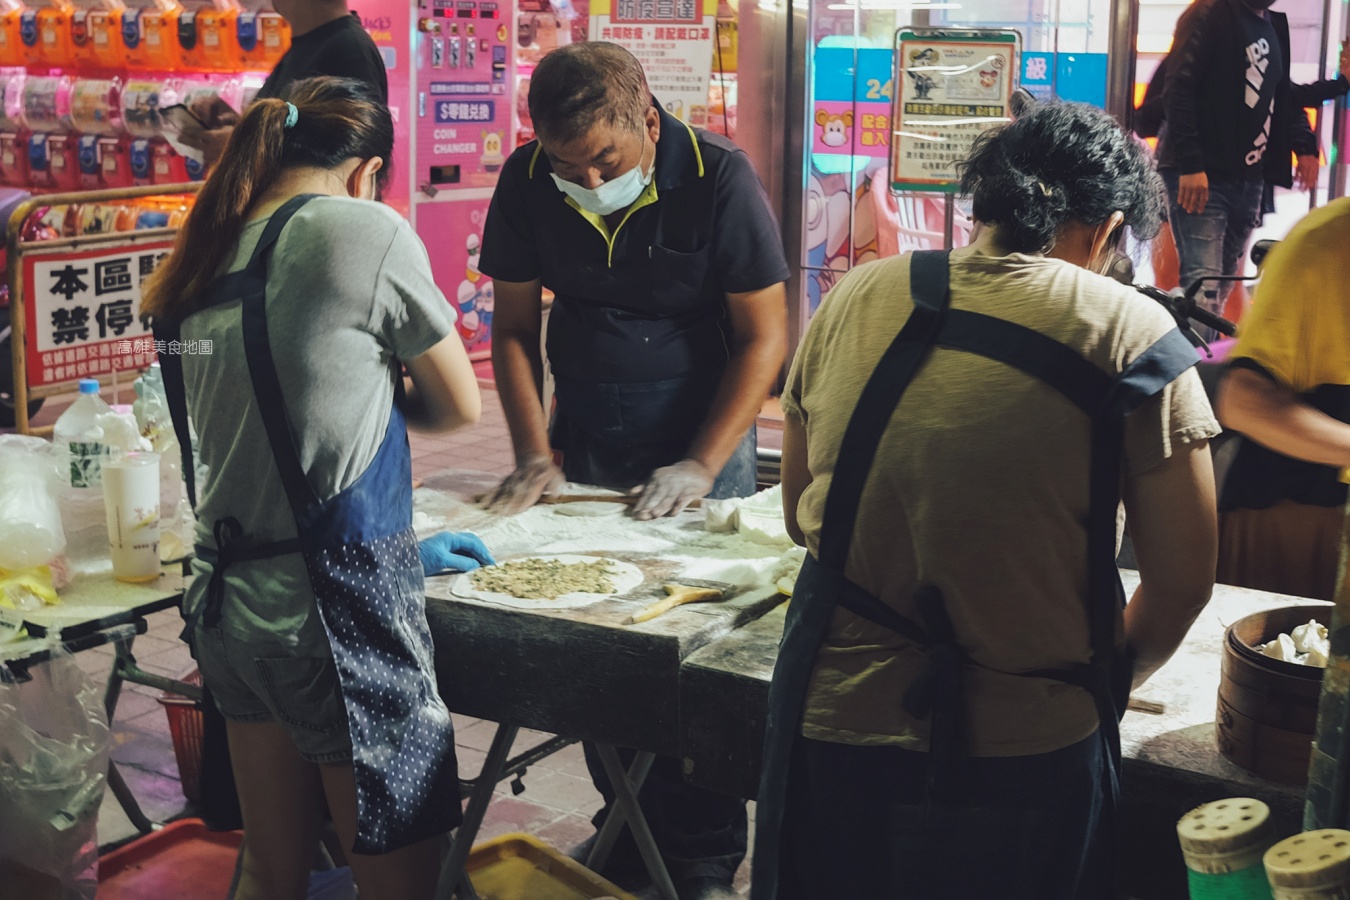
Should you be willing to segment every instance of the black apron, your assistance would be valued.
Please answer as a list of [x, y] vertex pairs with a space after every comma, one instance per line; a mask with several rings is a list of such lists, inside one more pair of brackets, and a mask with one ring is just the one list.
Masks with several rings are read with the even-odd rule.
[[1114, 559], [1126, 416], [1199, 361], [1193, 347], [1177, 329], [1168, 332], [1112, 378], [1076, 352], [1031, 329], [987, 315], [949, 308], [947, 252], [916, 252], [911, 259], [911, 292], [915, 308], [878, 364], [862, 392], [841, 443], [822, 521], [818, 559], [808, 554], [796, 582], [770, 688], [762, 774], [758, 798], [752, 900], [774, 900], [778, 894], [781, 838], [793, 745], [801, 730], [804, 703], [818, 653], [837, 606], [902, 635], [928, 649], [929, 666], [902, 699], [907, 712], [918, 718], [931, 717], [928, 787], [924, 807], [940, 806], [951, 787], [950, 764], [965, 750], [960, 725], [963, 713], [962, 670], [970, 665], [935, 586], [920, 587], [915, 598], [922, 624], [905, 617], [845, 577], [845, 568], [858, 510], [877, 449], [897, 405], [934, 346], [961, 350], [1011, 365], [1057, 389], [1090, 419], [1092, 456], [1086, 550], [1089, 564], [1087, 605], [1092, 661], [1078, 667], [1017, 673], [1081, 686], [1093, 696], [1110, 762], [1103, 790], [1108, 808], [1118, 802], [1120, 758], [1119, 726], [1132, 680], [1131, 665], [1115, 648], [1115, 620], [1126, 600]]
[[[213, 523], [214, 546], [196, 545], [196, 555], [213, 565], [204, 605], [189, 616], [183, 637], [191, 644], [198, 626], [217, 627], [227, 586], [224, 574], [233, 562], [302, 554], [336, 666], [352, 744], [358, 819], [355, 853], [384, 853], [450, 831], [462, 818], [451, 716], [437, 692], [420, 559], [412, 526], [411, 465], [405, 420], [401, 411], [402, 381], [392, 370], [396, 394], [386, 432], [373, 461], [352, 485], [325, 501], [316, 497], [303, 470], [289, 422], [268, 336], [265, 295], [269, 254], [289, 220], [312, 196], [298, 196], [273, 213], [245, 270], [218, 278], [194, 312], [242, 297], [243, 340], [254, 395], [297, 528], [298, 538], [268, 542], [244, 533], [238, 521], [228, 516]], [[161, 363], [171, 414], [183, 454], [183, 469], [190, 500], [197, 505], [181, 355], [162, 354]], [[178, 342], [180, 322], [155, 322], [155, 338]]]

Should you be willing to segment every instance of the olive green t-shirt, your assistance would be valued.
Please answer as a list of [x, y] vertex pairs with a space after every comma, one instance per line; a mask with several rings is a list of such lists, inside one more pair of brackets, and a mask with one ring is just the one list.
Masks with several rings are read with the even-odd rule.
[[[1056, 681], [1007, 674], [1086, 663], [1090, 655], [1086, 607], [1090, 434], [1088, 417], [1051, 386], [1004, 364], [958, 350], [937, 348], [910, 385], [884, 434], [865, 490], [847, 565], [846, 576], [910, 619], [919, 620], [911, 599], [920, 584], [940, 587], [960, 643], [978, 665], [966, 667], [966, 730], [974, 756], [1015, 756], [1054, 751], [1089, 736], [1098, 724], [1088, 692]], [[801, 498], [796, 514], [812, 554], [817, 552], [822, 515], [841, 438], [865, 382], [911, 311], [909, 258], [901, 255], [854, 268], [832, 291], [803, 339], [782, 400], [785, 413], [805, 425], [811, 482]], [[995, 256], [985, 244], [953, 253], [950, 273], [951, 307], [995, 316], [1037, 330], [1078, 352], [1112, 376], [1175, 325], [1160, 306], [1127, 287], [1062, 261], [1027, 255]], [[836, 611], [812, 676], [802, 732], [807, 738], [853, 744], [890, 744], [926, 751], [929, 721], [912, 719], [902, 708], [902, 695], [927, 662], [918, 645], [842, 609]], [[1209, 439], [1220, 430], [1193, 369], [1129, 417], [1125, 460], [1129, 474], [1146, 471], [1186, 443]]]

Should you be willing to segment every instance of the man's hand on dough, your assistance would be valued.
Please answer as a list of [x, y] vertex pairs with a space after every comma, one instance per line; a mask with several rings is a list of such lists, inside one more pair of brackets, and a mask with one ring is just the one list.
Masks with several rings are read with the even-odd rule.
[[489, 495], [483, 505], [489, 511], [504, 515], [514, 515], [536, 504], [543, 495], [557, 489], [565, 480], [562, 472], [547, 455], [531, 456], [519, 463], [516, 469], [504, 479], [494, 492]]
[[663, 516], [673, 516], [685, 509], [690, 503], [707, 495], [712, 488], [716, 476], [706, 466], [694, 459], [685, 459], [670, 466], [656, 469], [643, 487], [633, 489], [632, 493], [640, 495], [633, 511], [634, 519], [648, 520]]

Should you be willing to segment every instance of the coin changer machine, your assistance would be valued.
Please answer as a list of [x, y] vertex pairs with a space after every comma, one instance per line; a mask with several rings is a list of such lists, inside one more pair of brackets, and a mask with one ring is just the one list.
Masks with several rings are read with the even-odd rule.
[[480, 359], [489, 356], [493, 301], [492, 282], [477, 269], [483, 226], [492, 193], [507, 155], [514, 149], [515, 79], [513, 3], [508, 0], [367, 0], [358, 6], [364, 25], [379, 46], [387, 68], [397, 138], [387, 202], [407, 216], [428, 249], [436, 282], [458, 313], [457, 327], [472, 357]]

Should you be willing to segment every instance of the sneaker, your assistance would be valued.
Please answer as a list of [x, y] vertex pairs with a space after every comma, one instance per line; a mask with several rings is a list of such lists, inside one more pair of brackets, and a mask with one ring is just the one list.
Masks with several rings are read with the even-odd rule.
[[[612, 854], [610, 859], [597, 874], [630, 893], [639, 894], [652, 884], [650, 876], [644, 868], [618, 867], [614, 866], [614, 858]], [[585, 867], [585, 866], [599, 834], [595, 833], [565, 853], [572, 860]]]

